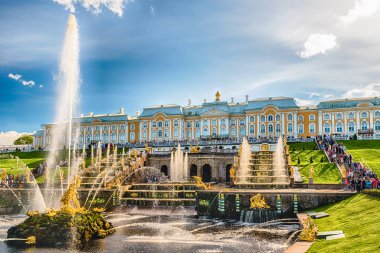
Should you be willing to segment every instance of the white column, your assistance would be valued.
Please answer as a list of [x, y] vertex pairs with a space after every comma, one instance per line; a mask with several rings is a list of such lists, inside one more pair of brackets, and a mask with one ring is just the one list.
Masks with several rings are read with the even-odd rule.
[[331, 113], [331, 117], [332, 121], [331, 131], [329, 132], [333, 133], [336, 132], [335, 125], [335, 117], [334, 113]]
[[245, 135], [248, 136], [249, 134], [249, 116], [247, 113], [245, 121]]
[[360, 125], [360, 113], [361, 112], [357, 111], [356, 119], [357, 127], [357, 132], [358, 132], [360, 128], [361, 130]]
[[116, 143], [119, 143], [119, 127], [120, 126], [116, 125]]
[[256, 137], [260, 137], [259, 136], [261, 132], [259, 131], [261, 131], [260, 126], [260, 114], [257, 114], [257, 124], [256, 133]]
[[322, 123], [322, 112], [320, 111], [318, 111], [318, 131], [319, 135], [322, 135], [323, 131], [321, 130], [323, 130], [322, 125], [323, 121]]
[[95, 127], [91, 126], [91, 141], [95, 140], [94, 139], [94, 128]]
[[297, 113], [294, 113], [294, 130], [293, 128], [294, 137], [297, 138], [298, 136], [298, 120]]
[[100, 130], [99, 134], [100, 136], [99, 137], [99, 141], [103, 142], [102, 141], [103, 133], [103, 127], [105, 126], [100, 126]]
[[[111, 143], [112, 142], [111, 137], [111, 131], [112, 125], [110, 125], [107, 127], [108, 131], [108, 143]], [[140, 137], [141, 139], [141, 134]]]
[[344, 133], [345, 135], [348, 134], [348, 130], [347, 119], [347, 113], [345, 113], [347, 112], [343, 113], [344, 121]]
[[369, 111], [370, 119], [370, 124], [369, 128], [372, 129], [374, 129], [374, 124], [373, 120], [374, 116], [374, 112], [373, 111]]
[[285, 135], [285, 117], [284, 113], [281, 113], [281, 125], [282, 135]]
[[229, 117], [227, 117], [226, 119], [225, 117], [226, 125], [226, 134], [230, 137], [231, 137], [230, 134], [229, 128], [230, 129], [229, 125], [230, 125], [229, 121]]

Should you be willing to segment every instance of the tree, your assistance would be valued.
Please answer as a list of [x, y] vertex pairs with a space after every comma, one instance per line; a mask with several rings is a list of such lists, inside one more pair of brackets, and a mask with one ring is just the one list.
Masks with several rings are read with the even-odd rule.
[[33, 139], [32, 135], [23, 135], [14, 141], [14, 145], [29, 145], [33, 144]]

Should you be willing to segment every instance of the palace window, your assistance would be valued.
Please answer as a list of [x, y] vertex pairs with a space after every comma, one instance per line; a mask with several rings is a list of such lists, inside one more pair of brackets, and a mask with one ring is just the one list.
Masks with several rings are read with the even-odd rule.
[[[112, 132], [111, 137], [112, 141], [116, 141], [116, 133], [114, 132]], [[145, 130], [145, 134], [146, 136], [146, 132]]]
[[131, 130], [135, 130], [135, 124], [131, 124], [130, 128]]
[[121, 130], [124, 130], [125, 128], [124, 124], [123, 126], [122, 124], [120, 127]]
[[179, 126], [179, 121], [177, 120], [174, 121], [174, 126], [177, 127]]
[[265, 124], [261, 124], [260, 128], [260, 132], [263, 133], [267, 132], [266, 131], [266, 129]]
[[231, 126], [235, 126], [236, 124], [236, 123], [234, 119], [232, 119], [231, 122]]
[[89, 143], [90, 143], [91, 139], [91, 136], [88, 134], [86, 138], [86, 142]]
[[309, 115], [309, 119], [310, 121], [314, 121], [315, 119], [315, 115]]
[[107, 142], [108, 140], [108, 136], [105, 132], [103, 135], [103, 142]]
[[107, 131], [107, 126], [104, 126], [103, 130], [106, 131]]
[[265, 115], [262, 115], [260, 118], [261, 123], [262, 122], [265, 122], [266, 118], [265, 119]]
[[136, 133], [132, 132], [130, 134], [130, 140], [133, 141], [135, 140], [135, 134]]
[[343, 127], [342, 123], [338, 122], [340, 123], [337, 123], [336, 128], [336, 132], [338, 133], [342, 133], [343, 131]]
[[116, 126], [114, 124], [112, 127], [112, 130], [116, 130]]
[[375, 114], [376, 119], [377, 118], [380, 117], [380, 111], [376, 111]]
[[324, 114], [324, 120], [330, 120], [331, 118], [330, 114]]
[[170, 126], [169, 125], [169, 121], [167, 120], [165, 120], [164, 125], [166, 127]]
[[268, 131], [269, 133], [273, 133], [273, 124], [269, 124], [268, 127]]
[[208, 130], [209, 129], [205, 128], [203, 130], [203, 136], [208, 136]]
[[212, 126], [216, 126], [216, 119], [212, 119], [211, 124]]
[[95, 142], [96, 141], [99, 141], [99, 134], [97, 132], [94, 137]]
[[221, 128], [221, 135], [224, 136], [226, 135], [226, 130], [223, 126], [223, 128]]
[[292, 133], [293, 131], [293, 124], [292, 123], [288, 123], [288, 128], [287, 129], [288, 133]]
[[214, 138], [217, 134], [217, 129], [214, 127], [212, 130], [212, 136], [214, 136]]
[[208, 126], [208, 120], [204, 120], [203, 123], [204, 126]]
[[157, 127], [157, 122], [155, 121], [152, 122], [152, 127]]
[[361, 130], [365, 131], [368, 130], [368, 123], [365, 121], [364, 120], [361, 124]]
[[91, 127], [88, 127], [87, 130], [88, 132], [91, 131]]
[[304, 118], [301, 114], [298, 118], [299, 121], [303, 121], [304, 119]]
[[157, 137], [157, 133], [156, 130], [153, 130], [152, 133], [152, 138], [156, 138]]
[[380, 121], [376, 121], [375, 124], [375, 129], [376, 131], [380, 131]]
[[163, 126], [163, 122], [161, 121], [158, 122], [158, 127], [162, 127]]
[[223, 119], [221, 121], [221, 126], [226, 126], [226, 121], [227, 120]]
[[337, 112], [336, 117], [338, 120], [342, 120], [343, 116], [342, 117], [342, 113], [338, 113]]
[[190, 140], [191, 136], [191, 131], [189, 130], [187, 130], [187, 138], [189, 138]]
[[200, 138], [200, 130], [198, 128], [196, 131], [196, 138]]
[[198, 121], [196, 121], [196, 127], [199, 128], [200, 126], [200, 122]]
[[[169, 129], [167, 128], [165, 128], [164, 133], [164, 138], [169, 138]], [[178, 130], [177, 129], [177, 131], [178, 131]], [[178, 136], [178, 133], [177, 134]]]
[[349, 112], [351, 113], [348, 113], [348, 118], [350, 119], [354, 119], [355, 116], [353, 112]]
[[362, 112], [361, 114], [361, 118], [367, 118], [368, 117], [368, 113], [366, 112]]
[[278, 124], [276, 124], [276, 133], [280, 133], [281, 131], [281, 126], [278, 122]]
[[122, 133], [121, 131], [120, 136], [119, 138], [121, 142], [124, 142], [125, 138], [125, 135], [123, 131]]
[[96, 126], [96, 131], [99, 131], [100, 129], [100, 127], [98, 126]]
[[298, 125], [298, 132], [299, 134], [303, 134], [304, 132], [304, 126], [305, 125], [302, 124]]
[[274, 118], [273, 115], [268, 115], [268, 121], [271, 122], [272, 122]]
[[315, 133], [315, 125], [316, 124], [313, 123], [309, 124], [309, 133]]
[[254, 116], [250, 116], [249, 118], [249, 122], [252, 122], [250, 123], [254, 122]]
[[355, 126], [354, 122], [350, 122], [348, 125], [348, 131], [351, 132], [355, 132]]
[[240, 136], [245, 136], [246, 132], [245, 129], [245, 127], [240, 127]]
[[293, 119], [293, 115], [290, 113], [287, 115], [288, 121], [292, 121]]
[[244, 126], [245, 125], [245, 121], [246, 120], [242, 119], [240, 121], [240, 126]]
[[278, 123], [281, 119], [281, 118], [280, 114], [277, 114], [276, 117], [276, 121], [278, 121]]
[[[80, 127], [80, 131], [83, 131], [83, 127]], [[49, 132], [47, 129], [47, 134]]]
[[324, 132], [326, 133], [330, 133], [331, 129], [331, 128], [329, 123], [325, 123], [324, 126]]
[[187, 122], [187, 127], [190, 128], [192, 127], [192, 124], [189, 120], [189, 122]]
[[177, 138], [178, 138], [179, 134], [179, 130], [178, 127], [175, 127], [174, 130], [174, 137]]
[[236, 135], [236, 131], [235, 127], [232, 127], [231, 130], [231, 135], [234, 136]]
[[254, 134], [255, 130], [254, 132], [254, 125], [251, 125], [249, 129], [249, 132], [250, 134]]
[[143, 125], [144, 128], [147, 128], [148, 124], [147, 126], [147, 122], [144, 122]]
[[145, 128], [143, 131], [143, 139], [146, 139], [147, 137], [147, 131]]
[[162, 134], [163, 136], [162, 131], [160, 128], [158, 131], [158, 138], [162, 138]]

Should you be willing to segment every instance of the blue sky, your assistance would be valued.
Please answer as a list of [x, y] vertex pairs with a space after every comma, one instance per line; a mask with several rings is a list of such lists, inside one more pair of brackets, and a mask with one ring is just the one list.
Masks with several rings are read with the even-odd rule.
[[[79, 0], [74, 11], [80, 27], [81, 101], [80, 112], [111, 113], [124, 106], [130, 115], [147, 106], [171, 103], [186, 105], [189, 98], [195, 103], [213, 99], [216, 90], [220, 90], [225, 101], [235, 96], [235, 101], [243, 101], [246, 94], [253, 98], [276, 96], [289, 96], [297, 98], [299, 105], [310, 105], [322, 100], [345, 97], [380, 96], [380, 67], [378, 62], [380, 51], [380, 35], [378, 26], [380, 13], [378, 0], [305, 1], [301, 0], [285, 1], [223, 0], [145, 0], [125, 1], [122, 17], [102, 5], [100, 14], [82, 7]], [[31, 132], [40, 128], [40, 124], [51, 122], [54, 118], [56, 92], [54, 79], [57, 69], [69, 10], [56, 2], [69, 2], [73, 0], [1, 0], [0, 8], [0, 131], [26, 131]], [[19, 80], [10, 78], [9, 73], [23, 75]], [[35, 82], [34, 86], [23, 85], [21, 80]], [[102, 0], [109, 3], [115, 0]]]

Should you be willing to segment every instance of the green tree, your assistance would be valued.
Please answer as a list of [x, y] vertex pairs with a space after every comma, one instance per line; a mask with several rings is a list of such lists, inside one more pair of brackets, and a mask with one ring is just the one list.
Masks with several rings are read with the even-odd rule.
[[23, 135], [14, 141], [14, 145], [29, 145], [33, 144], [33, 137], [30, 135]]

